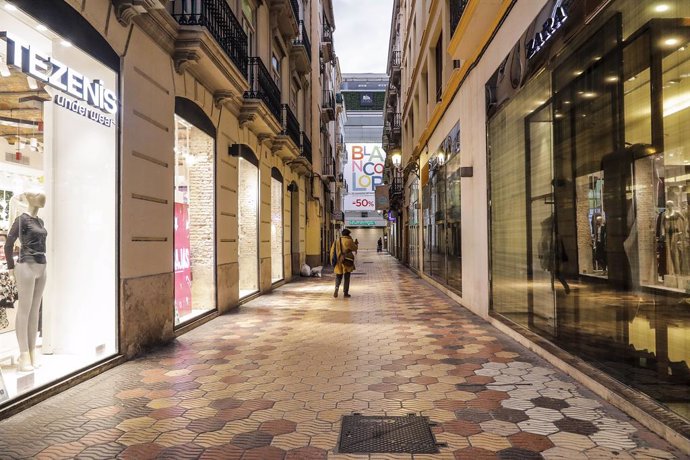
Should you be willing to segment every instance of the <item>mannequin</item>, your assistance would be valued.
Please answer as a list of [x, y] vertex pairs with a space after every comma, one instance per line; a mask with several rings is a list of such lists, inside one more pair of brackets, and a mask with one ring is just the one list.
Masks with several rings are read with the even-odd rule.
[[[22, 197], [28, 205], [27, 211], [19, 215], [15, 220], [9, 232], [4, 248], [10, 274], [15, 277], [19, 296], [17, 309], [16, 326], [16, 333], [20, 351], [18, 366], [20, 372], [30, 372], [39, 366], [36, 342], [38, 331], [39, 314], [43, 293], [46, 283], [46, 243], [47, 233], [43, 221], [38, 216], [38, 211], [45, 206], [46, 198], [44, 193], [38, 190], [24, 192]], [[18, 238], [21, 244], [20, 254], [16, 267], [13, 257], [13, 249]]]
[[595, 261], [596, 263], [596, 268], [600, 270], [607, 270], [606, 238], [606, 223], [603, 216], [599, 215], [595, 219], [594, 233], [593, 237]]
[[686, 221], [681, 212], [676, 207], [674, 202], [670, 200], [666, 202], [666, 209], [663, 214], [662, 219], [662, 229], [665, 242], [667, 269], [667, 273], [671, 275], [680, 275], [682, 270], [683, 243], [682, 239], [686, 231]]

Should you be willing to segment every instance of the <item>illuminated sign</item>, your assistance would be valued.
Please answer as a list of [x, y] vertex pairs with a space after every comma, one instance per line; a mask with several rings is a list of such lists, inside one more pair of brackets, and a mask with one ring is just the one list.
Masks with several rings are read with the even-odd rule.
[[116, 114], [118, 110], [118, 102], [116, 94], [103, 86], [102, 81], [98, 79], [91, 79], [53, 58], [33, 49], [30, 45], [23, 43], [10, 32], [0, 32], [0, 39], [4, 39], [7, 44], [7, 64], [20, 68], [22, 72], [78, 99], [85, 102], [89, 105], [110, 114]]
[[542, 26], [542, 30], [535, 35], [526, 45], [526, 55], [529, 60], [538, 53], [544, 46], [563, 25], [568, 18], [566, 11], [563, 7], [557, 7], [552, 16], [547, 19]]

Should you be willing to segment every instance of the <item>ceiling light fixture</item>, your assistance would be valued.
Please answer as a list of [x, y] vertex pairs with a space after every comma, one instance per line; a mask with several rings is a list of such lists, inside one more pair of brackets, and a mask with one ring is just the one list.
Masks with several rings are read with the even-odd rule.
[[660, 13], [667, 12], [670, 8], [670, 6], [666, 4], [659, 4], [654, 9], [656, 12]]
[[665, 40], [664, 41], [663, 43], [668, 46], [674, 46], [679, 44], [680, 42], [680, 40], [679, 39], [674, 37], [675, 38], [669, 38]]

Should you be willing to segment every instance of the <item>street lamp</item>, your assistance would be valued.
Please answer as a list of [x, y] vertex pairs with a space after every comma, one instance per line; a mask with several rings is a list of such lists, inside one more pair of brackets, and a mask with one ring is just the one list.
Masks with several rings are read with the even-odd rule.
[[395, 168], [399, 168], [401, 166], [402, 160], [402, 156], [400, 150], [395, 149], [392, 153], [391, 158], [392, 163]]

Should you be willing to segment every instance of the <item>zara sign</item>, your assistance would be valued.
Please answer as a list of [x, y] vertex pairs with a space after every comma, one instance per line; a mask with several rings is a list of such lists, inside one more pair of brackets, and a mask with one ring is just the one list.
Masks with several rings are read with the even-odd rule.
[[73, 69], [53, 58], [33, 49], [29, 44], [23, 43], [15, 36], [8, 32], [0, 32], [0, 38], [7, 42], [7, 64], [18, 67], [26, 74], [74, 97], [85, 102], [89, 105], [110, 114], [116, 114], [118, 109], [118, 102], [116, 94], [103, 86], [101, 80], [96, 79], [92, 80]]
[[538, 53], [553, 36], [564, 24], [568, 18], [567, 12], [564, 7], [561, 6], [556, 8], [551, 17], [548, 18], [544, 23], [541, 31], [536, 34], [526, 45], [526, 54], [528, 59], [530, 59]]

